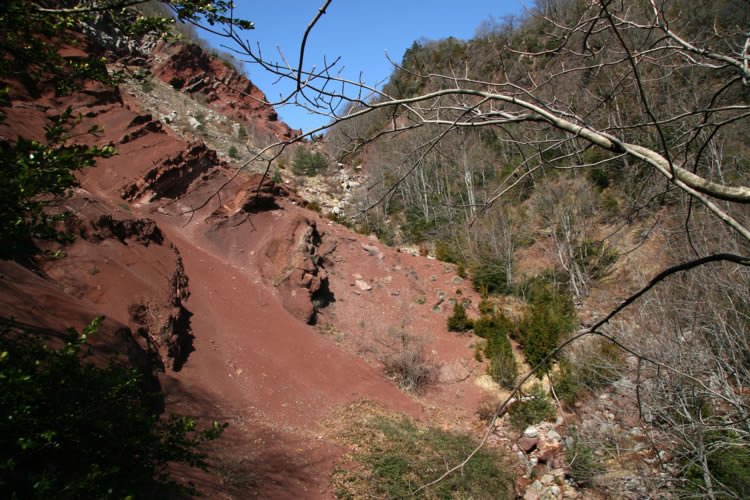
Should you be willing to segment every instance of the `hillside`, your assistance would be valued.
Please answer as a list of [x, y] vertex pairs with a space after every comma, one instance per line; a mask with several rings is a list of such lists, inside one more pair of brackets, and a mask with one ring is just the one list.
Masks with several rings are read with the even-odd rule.
[[[36, 239], [37, 254], [24, 261], [3, 260], [0, 316], [25, 331], [42, 331], [61, 339], [69, 326], [81, 330], [99, 315], [106, 318], [85, 344], [100, 365], [118, 359], [155, 375], [155, 382], [166, 397], [166, 412], [188, 415], [204, 427], [214, 421], [230, 424], [222, 437], [207, 446], [209, 472], [173, 465], [172, 477], [209, 497], [331, 497], [331, 479], [350, 445], [330, 429], [350, 422], [337, 416], [363, 401], [380, 411], [415, 418], [452, 432], [476, 430], [474, 411], [485, 392], [473, 382], [483, 374], [466, 339], [447, 332], [445, 324], [456, 296], [478, 299], [464, 287], [453, 266], [398, 252], [369, 237], [357, 234], [303, 207], [307, 203], [285, 187], [257, 174], [237, 174], [235, 159], [219, 155], [205, 144], [229, 129], [229, 142], [251, 141], [254, 137], [231, 135], [232, 123], [286, 140], [294, 134], [268, 107], [257, 107], [262, 95], [251, 83], [193, 45], [157, 45], [144, 54], [116, 53], [110, 68], [151, 73], [162, 80], [144, 88], [135, 80], [116, 86], [88, 81], [81, 90], [58, 96], [52, 88], [31, 89], [12, 79], [0, 135], [8, 144], [25, 138], [43, 141], [50, 118], [70, 109], [69, 136], [89, 147], [113, 147], [116, 153], [77, 173], [77, 186], [51, 210], [69, 214], [57, 226], [70, 236], [61, 241]], [[407, 348], [406, 338], [412, 339], [431, 371], [429, 391], [411, 395], [383, 372], [383, 361]], [[175, 77], [193, 81], [193, 76], [222, 83], [207, 93], [174, 84]], [[157, 100], [148, 100], [151, 91], [164, 103], [180, 103], [175, 119], [150, 114]], [[224, 94], [238, 81], [255, 95], [245, 104]], [[208, 117], [209, 139], [192, 129], [187, 117]], [[97, 45], [78, 44], [67, 53], [82, 58]]]
[[[325, 136], [308, 140], [284, 123], [259, 89], [228, 59], [176, 34], [169, 19], [142, 15], [149, 10], [53, 12], [13, 4], [0, 12], [0, 28], [15, 23], [26, 42], [6, 31], [0, 67], [0, 144], [4, 162], [0, 274], [2, 408], [18, 420], [4, 422], [1, 486], [14, 493], [78, 498], [81, 491], [161, 497], [154, 484], [130, 482], [127, 469], [114, 462], [118, 433], [137, 443], [153, 429], [114, 423], [98, 406], [58, 399], [80, 366], [116, 401], [123, 385], [157, 434], [154, 454], [123, 457], [146, 464], [145, 479], [175, 480], [185, 496], [289, 498], [546, 498], [743, 497], [748, 491], [748, 277], [747, 201], [746, 86], [740, 65], [716, 65], [712, 53], [743, 46], [747, 13], [728, 0], [700, 8], [713, 27], [682, 18], [685, 1], [657, 11], [676, 31], [707, 48], [696, 66], [668, 31], [653, 39], [648, 5], [623, 10], [569, 0], [539, 3], [521, 22], [484, 25], [475, 39], [415, 42], [376, 98], [352, 103]], [[201, 11], [211, 26], [243, 26], [219, 6]], [[86, 434], [115, 436], [89, 457], [81, 456]], [[108, 388], [113, 365], [139, 374]], [[329, 89], [317, 98], [325, 106], [344, 97]], [[189, 22], [194, 1], [171, 13]], [[48, 360], [55, 351], [64, 357], [62, 376]], [[36, 369], [27, 377], [12, 364], [20, 359]], [[53, 427], [71, 420], [74, 430]]]

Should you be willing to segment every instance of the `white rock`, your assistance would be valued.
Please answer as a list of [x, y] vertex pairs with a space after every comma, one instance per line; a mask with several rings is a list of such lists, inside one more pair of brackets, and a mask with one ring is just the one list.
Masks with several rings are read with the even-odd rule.
[[196, 130], [202, 126], [202, 124], [200, 121], [193, 117], [188, 117], [188, 123], [193, 130]]
[[556, 441], [560, 441], [561, 437], [559, 433], [558, 433], [554, 430], [549, 430], [547, 433], [547, 438], [550, 440]]
[[372, 290], [372, 286], [371, 286], [366, 282], [362, 280], [356, 280], [355, 283], [358, 288], [363, 291], [368, 291]]
[[533, 438], [537, 437], [538, 433], [538, 431], [537, 427], [531, 426], [530, 426], [524, 431], [524, 435], [529, 438]]
[[166, 115], [161, 116], [161, 121], [162, 121], [167, 124], [171, 124], [172, 123], [176, 120], [177, 116], [177, 112], [176, 111], [172, 111], [172, 112]]

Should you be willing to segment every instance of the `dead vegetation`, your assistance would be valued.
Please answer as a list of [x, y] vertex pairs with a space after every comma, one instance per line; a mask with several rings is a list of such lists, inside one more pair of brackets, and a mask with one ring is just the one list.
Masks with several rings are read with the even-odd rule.
[[403, 390], [417, 394], [422, 393], [432, 384], [436, 381], [439, 369], [438, 365], [426, 351], [424, 339], [410, 335], [404, 332], [391, 332], [390, 337], [394, 340], [393, 345], [387, 346], [394, 351], [381, 356], [381, 360], [386, 375], [393, 380]]

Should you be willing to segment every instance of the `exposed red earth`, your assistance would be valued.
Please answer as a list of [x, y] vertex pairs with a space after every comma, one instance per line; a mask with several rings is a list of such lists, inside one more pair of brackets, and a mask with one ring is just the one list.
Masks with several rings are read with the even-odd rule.
[[[108, 318], [92, 342], [99, 356], [128, 355], [132, 363], [161, 367], [160, 383], [168, 398], [168, 410], [231, 423], [229, 430], [212, 448], [217, 461], [239, 457], [252, 478], [236, 488], [265, 498], [330, 497], [328, 479], [343, 450], [324, 430], [324, 422], [342, 406], [365, 399], [445, 428], [468, 428], [478, 425], [474, 413], [484, 393], [474, 382], [484, 368], [474, 360], [469, 337], [446, 332], [446, 320], [452, 309], [451, 300], [477, 297], [450, 265], [401, 252], [324, 219], [281, 185], [236, 174], [202, 143], [183, 142], [115, 88], [94, 84], [67, 98], [32, 97], [16, 88], [0, 136], [41, 137], [47, 118], [70, 106], [84, 118], [77, 128], [83, 132], [96, 123], [105, 131], [100, 137], [78, 137], [101, 144], [113, 141], [119, 154], [80, 174], [80, 187], [65, 204], [75, 215], [68, 227], [77, 236], [60, 259], [40, 259], [34, 272], [13, 263], [0, 262], [0, 315], [58, 332], [69, 326], [80, 328], [99, 314]], [[421, 396], [407, 395], [382, 373], [381, 359], [400, 347], [394, 334], [402, 331], [421, 339], [430, 355], [441, 365], [438, 381]], [[178, 470], [210, 498], [230, 497], [231, 487], [217, 475]], [[224, 103], [225, 96], [217, 96], [215, 109], [257, 120], [260, 116]], [[161, 78], [185, 78], [165, 64]], [[287, 127], [262, 115], [270, 129]]]

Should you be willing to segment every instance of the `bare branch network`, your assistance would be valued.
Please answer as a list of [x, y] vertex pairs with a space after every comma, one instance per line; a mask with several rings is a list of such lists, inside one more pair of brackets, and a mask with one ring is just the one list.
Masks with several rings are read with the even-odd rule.
[[[228, 49], [238, 57], [292, 84], [293, 90], [269, 106], [296, 105], [328, 119], [328, 124], [261, 150], [237, 171], [258, 160], [266, 163], [265, 175], [288, 146], [327, 131], [342, 158], [367, 148], [379, 141], [421, 132], [394, 179], [361, 213], [390, 200], [401, 185], [425, 166], [426, 159], [455, 134], [481, 130], [493, 131], [499, 143], [521, 158], [494, 190], [482, 198], [474, 196], [467, 174], [468, 199], [464, 206], [472, 218], [479, 217], [543, 169], [585, 169], [617, 167], [653, 186], [651, 199], [633, 208], [634, 214], [669, 194], [679, 193], [687, 209], [684, 224], [695, 258], [681, 263], [677, 252], [671, 260], [678, 263], [662, 271], [595, 324], [564, 341], [544, 363], [583, 337], [597, 335], [638, 359], [639, 377], [641, 364], [654, 366], [653, 385], [668, 380], [681, 384], [722, 407], [723, 417], [696, 415], [685, 409], [683, 423], [672, 426], [703, 473], [706, 496], [727, 493], [711, 474], [706, 457], [710, 449], [696, 445], [692, 437], [708, 428], [730, 430], [733, 436], [750, 437], [748, 402], [743, 394], [750, 383], [748, 364], [733, 353], [750, 353], [745, 333], [724, 315], [727, 310], [740, 319], [747, 296], [747, 268], [750, 264], [750, 191], [745, 140], [750, 120], [750, 36], [747, 13], [737, 16], [737, 23], [715, 23], [712, 30], [699, 29], [687, 20], [692, 14], [653, 0], [635, 3], [609, 0], [541, 0], [527, 16], [525, 25], [542, 26], [544, 35], [532, 51], [515, 42], [528, 34], [510, 24], [488, 35], [483, 47], [493, 68], [488, 78], [467, 67], [434, 73], [427, 65], [394, 65], [394, 70], [414, 85], [409, 92], [392, 83], [384, 86], [341, 77], [339, 58], [310, 66], [304, 53], [308, 36], [333, 2], [325, 0], [303, 35], [297, 65], [281, 54], [275, 61], [231, 26], [221, 33]], [[705, 317], [718, 318], [719, 334], [705, 321], [704, 329], [722, 340], [710, 341], [704, 358], [688, 357], [708, 369], [694, 373], [687, 357], [671, 356], [646, 341], [639, 345], [622, 340], [613, 319], [640, 300], [645, 308], [655, 305], [648, 300], [664, 282], [709, 264], [734, 275], [737, 280], [706, 288], [705, 294], [721, 303], [721, 296], [741, 296], [723, 311], [719, 306], [705, 307]], [[691, 217], [695, 217], [694, 202], [703, 207], [707, 221], [723, 228], [692, 236]], [[508, 398], [498, 406], [493, 421], [502, 415], [534, 371], [519, 379]], [[685, 392], [676, 391], [672, 400], [653, 398], [652, 406], [689, 403]], [[461, 469], [473, 454], [432, 482], [415, 489], [415, 494]], [[372, 117], [388, 125], [371, 129], [359, 125]], [[577, 295], [585, 290], [585, 277], [571, 278]], [[669, 303], [680, 304], [685, 295], [675, 292]], [[642, 321], [659, 326], [652, 317]], [[461, 146], [469, 165], [467, 146]]]

